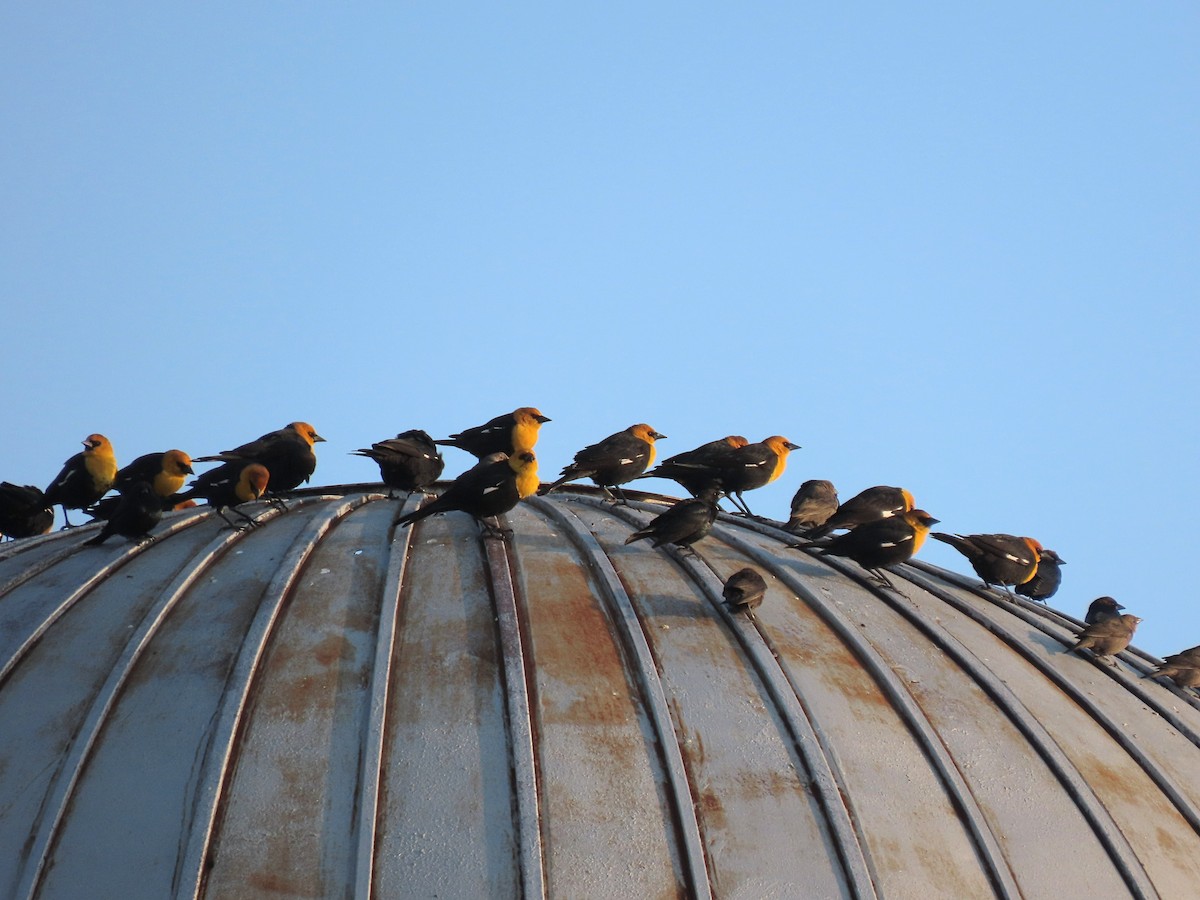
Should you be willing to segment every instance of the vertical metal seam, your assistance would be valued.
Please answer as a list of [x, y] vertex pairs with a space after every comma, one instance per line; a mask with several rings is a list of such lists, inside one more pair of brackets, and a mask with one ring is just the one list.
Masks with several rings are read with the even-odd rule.
[[519, 864], [523, 896], [527, 898], [543, 898], [547, 895], [541, 829], [540, 801], [526, 665], [516, 602], [514, 581], [506, 549], [508, 541], [485, 535], [482, 540], [489, 573], [501, 654], [514, 791]]
[[[383, 774], [383, 761], [387, 711], [392, 675], [392, 664], [400, 607], [400, 598], [415, 530], [408, 528], [401, 533], [393, 527], [388, 564], [382, 591], [374, 655], [368, 688], [370, 699], [368, 719], [360, 753], [356, 833], [357, 848], [354, 878], [354, 897], [358, 900], [369, 900], [372, 892], [380, 797]], [[401, 509], [401, 515], [417, 509], [423, 497], [419, 492], [410, 493]]]
[[267, 587], [226, 680], [226, 688], [218, 704], [206, 741], [197, 750], [197, 778], [191, 794], [190, 821], [184, 823], [185, 833], [173, 880], [173, 893], [176, 898], [198, 898], [204, 882], [205, 860], [212, 842], [220, 803], [235, 750], [234, 744], [251, 691], [282, 608], [317, 544], [339, 520], [367, 501], [367, 496], [351, 499], [331, 498], [342, 501], [299, 534], [281, 559], [275, 576]]
[[682, 844], [683, 868], [693, 897], [712, 897], [712, 890], [707, 868], [707, 857], [696, 811], [695, 801], [674, 722], [654, 657], [633, 604], [611, 561], [595, 537], [578, 517], [541, 498], [527, 501], [548, 514], [563, 526], [587, 560], [601, 593], [640, 688], [642, 700], [661, 751], [667, 790], [675, 813], [675, 819]]

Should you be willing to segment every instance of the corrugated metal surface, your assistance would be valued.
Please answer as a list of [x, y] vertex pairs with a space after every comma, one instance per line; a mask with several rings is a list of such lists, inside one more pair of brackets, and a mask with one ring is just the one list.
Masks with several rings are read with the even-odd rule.
[[[975, 580], [917, 563], [901, 569], [902, 594], [874, 588], [854, 565], [785, 548], [791, 537], [766, 525], [723, 515], [694, 555], [623, 541], [664, 506], [659, 497], [616, 508], [585, 488], [524, 502], [506, 518], [512, 541], [482, 540], [468, 516], [445, 514], [393, 535], [391, 523], [402, 503], [362, 485], [305, 494], [244, 535], [201, 509], [167, 515], [153, 544], [81, 547], [94, 527], [0, 546], [0, 896], [17, 898], [312, 897], [907, 897], [1192, 896], [1200, 879], [1200, 707], [1194, 697], [1139, 677], [1154, 661], [1132, 650], [1113, 669], [1064, 652], [1080, 623], [1055, 611], [981, 590]], [[753, 622], [720, 605], [722, 580], [747, 564], [766, 574], [770, 592]]]

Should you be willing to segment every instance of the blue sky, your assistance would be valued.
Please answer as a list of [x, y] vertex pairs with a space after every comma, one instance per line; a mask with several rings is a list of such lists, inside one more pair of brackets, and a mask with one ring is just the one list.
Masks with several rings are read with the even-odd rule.
[[[377, 470], [348, 451], [414, 426], [440, 437], [524, 404], [551, 416], [537, 450], [547, 480], [583, 445], [641, 420], [666, 433], [664, 456], [726, 434], [784, 435], [801, 445], [779, 483], [747, 496], [755, 512], [781, 517], [804, 478], [830, 478], [845, 498], [872, 484], [904, 484], [948, 531], [1032, 534], [1069, 561], [1054, 606], [1079, 615], [1093, 597], [1109, 593], [1145, 619], [1135, 644], [1160, 654], [1200, 643], [1200, 609], [1189, 589], [1194, 547], [1200, 168], [1200, 11], [1193, 3], [844, 5], [667, 3], [472, 5], [402, 3], [139, 5], [9, 4], [0, 9], [0, 284], [5, 308], [0, 479], [44, 485], [90, 431], [109, 435], [121, 461], [171, 447], [209, 454], [301, 418], [324, 434], [315, 484], [373, 480]], [[937, 544], [921, 558], [969, 573], [957, 552]], [[468, 457], [448, 450], [448, 475], [466, 468]]]

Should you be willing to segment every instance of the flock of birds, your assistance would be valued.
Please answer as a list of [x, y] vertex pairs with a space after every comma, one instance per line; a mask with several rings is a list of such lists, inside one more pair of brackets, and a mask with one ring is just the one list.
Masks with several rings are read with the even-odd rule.
[[[396, 491], [428, 493], [445, 468], [439, 446], [455, 447], [476, 457], [476, 464], [455, 479], [437, 496], [394, 521], [399, 528], [439, 513], [458, 511], [472, 515], [490, 536], [507, 536], [490, 521], [536, 493], [548, 493], [571, 481], [590, 479], [613, 502], [628, 503], [620, 487], [641, 478], [665, 478], [677, 482], [693, 496], [673, 504], [625, 541], [649, 540], [654, 547], [669, 543], [686, 550], [709, 533], [725, 497], [745, 516], [753, 516], [743, 494], [776, 481], [784, 473], [789, 453], [799, 447], [778, 434], [755, 444], [734, 434], [667, 458], [654, 467], [657, 440], [666, 437], [646, 424], [635, 424], [579, 451], [554, 482], [541, 484], [534, 449], [544, 417], [536, 408], [523, 407], [438, 441], [416, 428], [354, 452], [375, 461], [392, 498]], [[166, 510], [207, 503], [233, 528], [253, 528], [257, 521], [237, 507], [260, 498], [276, 504], [310, 478], [316, 468], [315, 444], [324, 440], [309, 423], [295, 422], [233, 449], [194, 459], [179, 449], [144, 455], [119, 469], [111, 442], [101, 434], [91, 434], [45, 489], [0, 482], [0, 535], [16, 539], [47, 533], [54, 523], [53, 506], [61, 506], [67, 526], [67, 510], [81, 510], [105, 524], [85, 545], [98, 545], [115, 535], [146, 541]], [[895, 589], [885, 570], [913, 558], [929, 535], [952, 546], [965, 556], [986, 587], [996, 586], [1044, 603], [1060, 588], [1063, 559], [1033, 538], [1006, 534], [953, 534], [930, 531], [939, 521], [915, 505], [912, 493], [900, 487], [874, 486], [841, 503], [831, 481], [806, 480], [794, 495], [785, 529], [799, 538], [788, 547], [852, 559], [885, 587]], [[1109, 596], [1091, 603], [1073, 651], [1088, 650], [1098, 658], [1109, 658], [1127, 648], [1140, 621]], [[733, 574], [723, 586], [726, 605], [752, 617], [768, 589], [762, 575], [749, 566]], [[1200, 646], [1167, 657], [1153, 677], [1169, 677], [1180, 687], [1200, 687]], [[195, 477], [193, 462], [221, 463]]]

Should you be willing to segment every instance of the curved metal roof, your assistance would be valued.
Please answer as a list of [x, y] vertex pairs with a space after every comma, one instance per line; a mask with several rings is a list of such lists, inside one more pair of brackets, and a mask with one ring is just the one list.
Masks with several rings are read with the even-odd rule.
[[[786, 549], [790, 534], [725, 514], [694, 555], [623, 542], [669, 501], [648, 494], [617, 508], [584, 487], [524, 502], [506, 518], [512, 540], [482, 539], [468, 516], [448, 513], [393, 534], [398, 506], [368, 484], [308, 492], [246, 534], [229, 530], [205, 508], [167, 515], [154, 543], [81, 547], [93, 527], [0, 546], [0, 896], [20, 898], [349, 896], [558, 897], [1191, 896], [1200, 880], [1200, 709], [1192, 695], [1143, 679], [1154, 659], [1130, 650], [1115, 668], [1064, 652], [1081, 623], [1049, 608], [982, 590], [975, 580], [919, 563], [899, 567], [900, 593], [875, 588], [854, 564]], [[754, 622], [724, 609], [721, 582], [747, 564], [766, 575], [770, 591]]]

